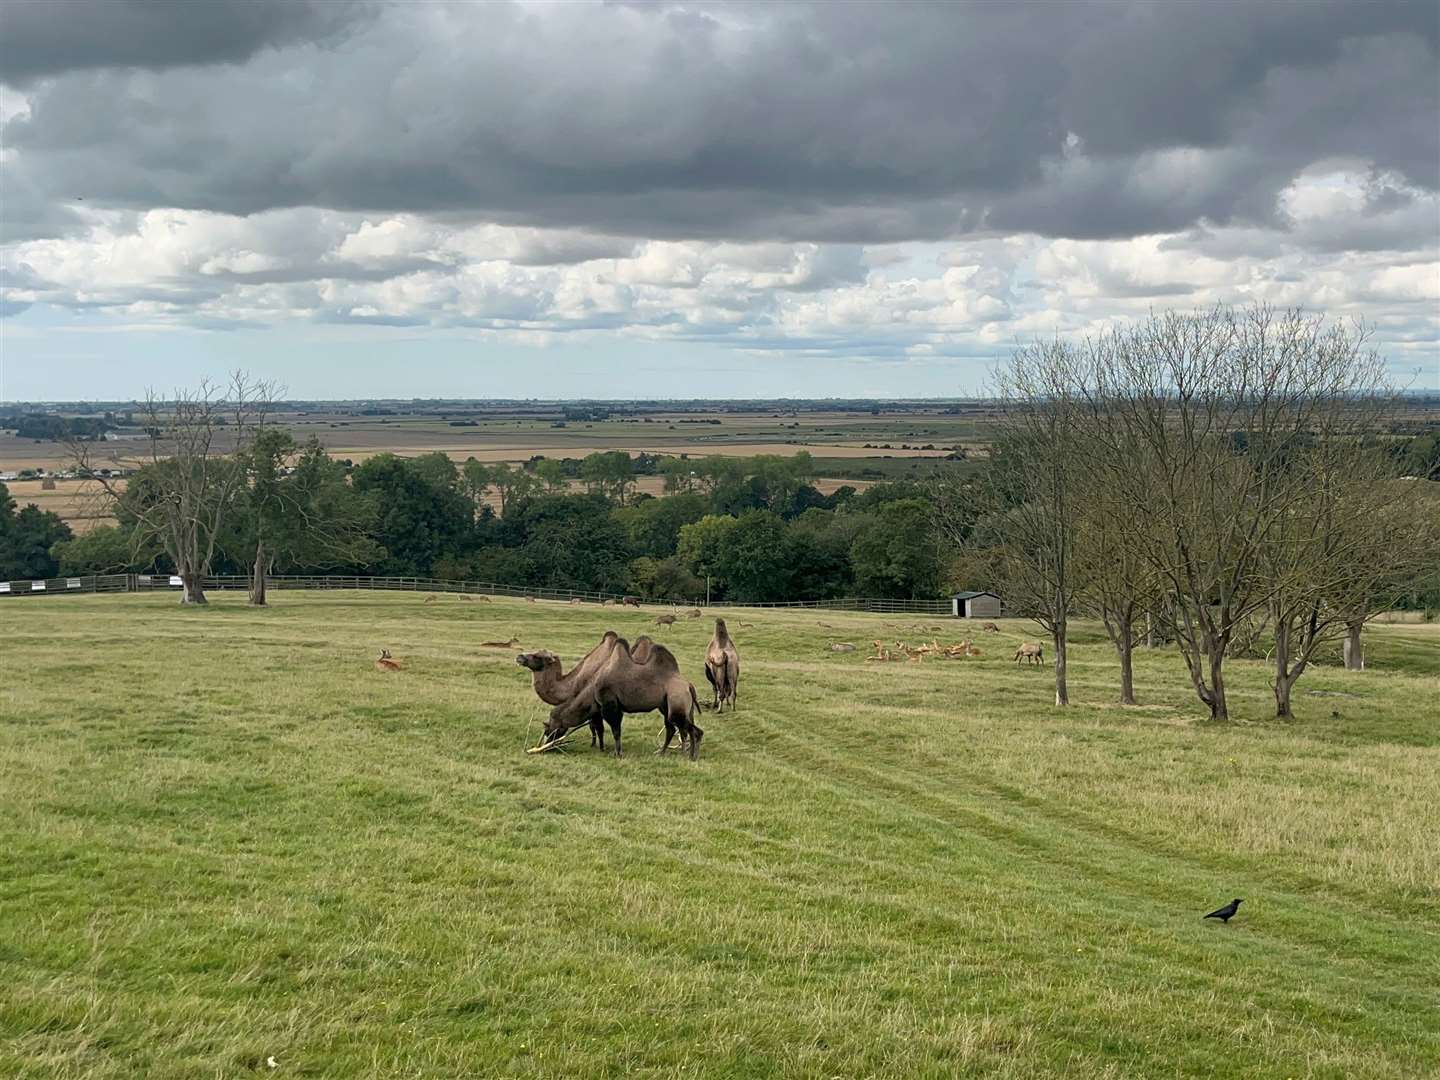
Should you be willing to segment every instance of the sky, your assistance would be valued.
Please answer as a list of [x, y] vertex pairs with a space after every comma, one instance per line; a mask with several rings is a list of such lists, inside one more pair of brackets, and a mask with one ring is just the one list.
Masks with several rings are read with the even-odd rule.
[[1017, 345], [1048, 336], [1080, 336], [1163, 309], [1267, 302], [1364, 322], [1400, 386], [1440, 386], [1440, 4], [1383, 0], [1197, 3], [427, 3], [422, 0], [213, 0], [200, 4], [105, 0], [4, 0], [0, 15], [0, 401], [128, 398], [244, 369], [301, 397], [921, 397], [983, 394], [991, 367]]

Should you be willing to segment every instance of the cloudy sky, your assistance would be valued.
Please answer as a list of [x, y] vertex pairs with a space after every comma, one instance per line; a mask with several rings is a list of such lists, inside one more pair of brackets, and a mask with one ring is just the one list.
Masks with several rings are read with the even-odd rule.
[[1440, 387], [1440, 7], [1432, 2], [907, 4], [387, 3], [382, 0], [215, 0], [202, 4], [104, 0], [5, 0], [0, 6], [0, 398], [124, 397], [240, 367], [285, 382], [293, 396], [707, 396], [954, 395], [978, 392], [993, 358], [1037, 335], [1078, 333], [1158, 308], [1267, 301], [1367, 320], [1401, 383]]

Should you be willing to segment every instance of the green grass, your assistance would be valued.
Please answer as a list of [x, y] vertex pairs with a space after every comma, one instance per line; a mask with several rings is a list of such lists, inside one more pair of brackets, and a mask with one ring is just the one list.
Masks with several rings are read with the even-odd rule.
[[[864, 664], [869, 639], [955, 640], [963, 623], [817, 612], [730, 614], [743, 662], [739, 713], [706, 717], [701, 762], [654, 757], [659, 717], [631, 718], [623, 761], [590, 752], [526, 756], [544, 713], [510, 652], [476, 647], [513, 634], [572, 660], [608, 626], [635, 636], [651, 614], [405, 595], [280, 593], [260, 612], [225, 594], [206, 610], [180, 610], [170, 596], [25, 599], [0, 604], [5, 646], [0, 718], [0, 1075], [26, 1077], [386, 1076], [705, 1077], [1420, 1077], [1440, 1073], [1440, 636], [1435, 626], [1385, 626], [1370, 635], [1371, 671], [1314, 670], [1297, 686], [1298, 721], [1270, 721], [1263, 666], [1234, 664], [1235, 724], [1206, 724], [1173, 654], [1147, 653], [1138, 662], [1139, 709], [1114, 707], [1114, 663], [1093, 628], [1074, 652], [1071, 710], [1052, 708], [1049, 671], [1010, 664], [1018, 623], [966, 663]], [[661, 632], [698, 684], [708, 620]], [[1248, 901], [1229, 927], [1198, 917], [1237, 894]], [[398, 676], [372, 670], [381, 645], [408, 665]], [[863, 645], [854, 655], [824, 651], [837, 638]]]

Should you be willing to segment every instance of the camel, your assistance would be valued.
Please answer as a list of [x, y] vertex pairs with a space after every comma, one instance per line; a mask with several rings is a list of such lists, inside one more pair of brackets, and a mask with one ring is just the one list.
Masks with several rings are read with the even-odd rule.
[[1032, 661], [1037, 664], [1043, 664], [1043, 648], [1039, 643], [1027, 642], [1021, 644], [1015, 652], [1014, 659], [1017, 663], [1023, 659], [1028, 663]]
[[394, 672], [403, 670], [403, 665], [399, 662], [393, 659], [388, 649], [382, 649], [379, 657], [375, 662], [376, 669], [383, 672]]
[[714, 691], [713, 707], [717, 712], [722, 710], [727, 700], [733, 712], [736, 706], [739, 671], [738, 651], [728, 633], [725, 620], [717, 618], [715, 622], [715, 631], [705, 656], [705, 668], [706, 676]]
[[654, 622], [657, 627], [666, 626], [672, 626], [677, 620], [677, 616], [672, 614], [659, 615]]
[[508, 649], [513, 648], [520, 643], [519, 637], [512, 637], [506, 641], [489, 641], [480, 643], [479, 647], [484, 648], [499, 648]]
[[982, 632], [988, 632], [999, 633], [1000, 629], [994, 622], [985, 622], [981, 628]]
[[[532, 672], [532, 685], [538, 697], [547, 704], [557, 706], [570, 700], [605, 663], [616, 644], [622, 640], [614, 631], [607, 631], [599, 643], [567, 673], [562, 673], [560, 659], [550, 652], [543, 650], [517, 656], [516, 663]], [[592, 745], [604, 750], [604, 729], [600, 718], [591, 720]]]
[[637, 661], [629, 644], [618, 638], [606, 661], [578, 694], [553, 708], [545, 726], [542, 742], [528, 752], [544, 752], [563, 739], [569, 731], [602, 717], [611, 729], [617, 758], [622, 755], [621, 730], [624, 715], [661, 710], [665, 724], [665, 741], [656, 753], [667, 752], [677, 731], [692, 760], [696, 760], [704, 731], [692, 720], [699, 704], [694, 686], [682, 676], [672, 652], [660, 645], [650, 643], [647, 660]]

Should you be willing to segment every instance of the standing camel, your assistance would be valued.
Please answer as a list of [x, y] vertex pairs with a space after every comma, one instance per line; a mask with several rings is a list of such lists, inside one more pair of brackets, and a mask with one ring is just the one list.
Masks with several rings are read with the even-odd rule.
[[715, 621], [715, 631], [705, 656], [705, 673], [714, 691], [713, 707], [717, 712], [722, 710], [728, 700], [733, 713], [736, 706], [739, 672], [738, 651], [728, 633], [725, 621], [717, 617]]
[[619, 638], [606, 662], [583, 689], [567, 702], [555, 706], [546, 722], [542, 741], [532, 752], [544, 751], [569, 731], [602, 717], [609, 726], [614, 739], [616, 757], [622, 756], [621, 727], [624, 715], [661, 710], [665, 723], [665, 741], [656, 753], [667, 751], [677, 731], [692, 760], [696, 760], [704, 732], [692, 719], [699, 706], [694, 686], [680, 674], [677, 660], [669, 650], [659, 645], [652, 645], [646, 662], [636, 662], [628, 643]]
[[[621, 640], [614, 631], [607, 631], [598, 644], [567, 673], [563, 673], [560, 659], [550, 652], [543, 650], [517, 656], [517, 663], [532, 672], [532, 685], [538, 697], [547, 704], [557, 706], [572, 699], [607, 661], [612, 650]], [[596, 717], [590, 722], [592, 745], [604, 750], [604, 727], [600, 718]]]

